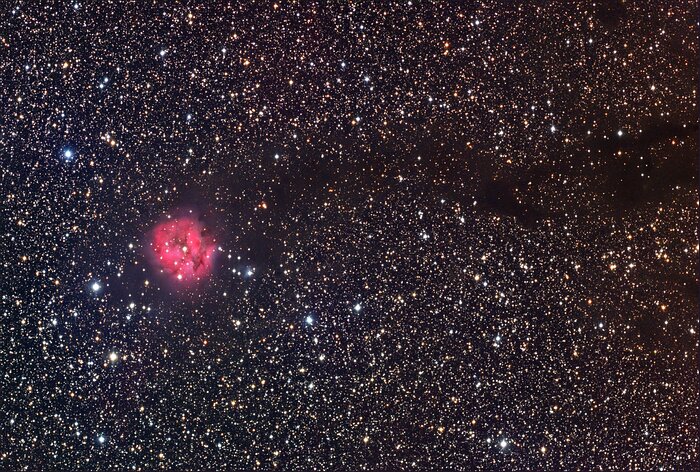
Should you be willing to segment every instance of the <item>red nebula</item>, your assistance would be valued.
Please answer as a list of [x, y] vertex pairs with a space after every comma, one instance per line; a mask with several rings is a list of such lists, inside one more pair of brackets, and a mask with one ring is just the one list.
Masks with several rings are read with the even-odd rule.
[[185, 216], [166, 221], [157, 225], [152, 232], [151, 249], [155, 258], [155, 262], [162, 272], [178, 283], [184, 283], [197, 281], [209, 275], [212, 271], [214, 254], [216, 250], [215, 240], [207, 234], [205, 229], [198, 219]]

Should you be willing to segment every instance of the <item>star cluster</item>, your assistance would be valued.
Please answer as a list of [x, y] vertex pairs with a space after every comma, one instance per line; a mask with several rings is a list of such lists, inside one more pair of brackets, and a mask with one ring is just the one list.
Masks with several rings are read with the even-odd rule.
[[1, 185], [0, 470], [543, 470], [693, 470], [698, 464], [698, 209], [698, 5], [692, 1], [442, 2], [118, 2], [13, 2], [0, 10], [0, 179]]

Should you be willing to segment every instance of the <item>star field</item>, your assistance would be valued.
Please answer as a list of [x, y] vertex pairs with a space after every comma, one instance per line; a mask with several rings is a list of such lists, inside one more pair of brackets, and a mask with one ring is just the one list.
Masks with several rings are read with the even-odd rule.
[[409, 2], [19, 2], [3, 4], [0, 11], [0, 188], [1, 192], [0, 470], [151, 470], [430, 471], [695, 470], [698, 465], [698, 252], [698, 11], [697, 2]]

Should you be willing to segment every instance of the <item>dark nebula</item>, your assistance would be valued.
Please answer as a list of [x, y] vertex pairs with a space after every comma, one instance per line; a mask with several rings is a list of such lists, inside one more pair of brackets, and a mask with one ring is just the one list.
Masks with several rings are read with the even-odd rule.
[[452, 471], [456, 472], [699, 471], [699, 324], [698, 60], [700, 49], [697, 0], [437, 1], [411, 0], [343, 0], [15, 1], [0, 5], [0, 471]]

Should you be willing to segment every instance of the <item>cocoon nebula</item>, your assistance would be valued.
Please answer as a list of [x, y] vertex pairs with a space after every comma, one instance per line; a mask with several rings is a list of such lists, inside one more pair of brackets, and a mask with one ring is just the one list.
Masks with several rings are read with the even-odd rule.
[[215, 239], [207, 234], [206, 229], [196, 217], [186, 216], [172, 219], [157, 225], [151, 233], [150, 249], [157, 269], [171, 280], [183, 284], [200, 280], [210, 275], [213, 267], [213, 260], [216, 249]]

